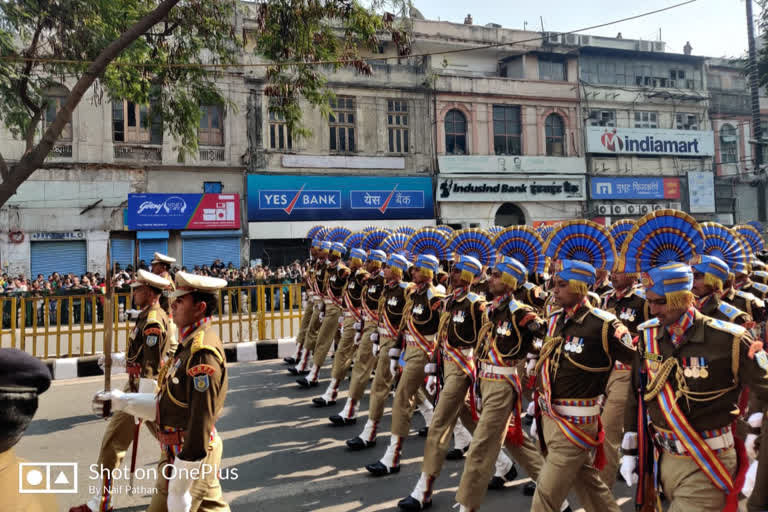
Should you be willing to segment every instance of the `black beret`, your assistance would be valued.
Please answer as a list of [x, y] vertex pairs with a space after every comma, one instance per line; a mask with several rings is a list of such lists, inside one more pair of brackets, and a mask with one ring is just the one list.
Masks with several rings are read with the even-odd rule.
[[50, 387], [51, 375], [47, 366], [38, 359], [18, 349], [4, 348], [0, 350], [0, 389], [20, 391], [34, 391], [40, 395]]

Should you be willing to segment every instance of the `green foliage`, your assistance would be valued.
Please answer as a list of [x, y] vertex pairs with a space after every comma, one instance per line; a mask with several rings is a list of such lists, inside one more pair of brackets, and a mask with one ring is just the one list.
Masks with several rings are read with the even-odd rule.
[[[180, 140], [179, 153], [181, 157], [197, 149], [197, 129], [201, 115], [200, 106], [220, 104], [231, 107], [215, 85], [222, 74], [216, 70], [206, 69], [203, 65], [235, 63], [240, 54], [242, 42], [235, 30], [235, 17], [238, 4], [235, 0], [183, 0], [170, 11], [166, 19], [141, 36], [114, 60], [94, 84], [98, 99], [105, 93], [110, 100], [126, 100], [139, 104], [151, 104], [151, 117], [162, 120], [165, 130]], [[160, 1], [152, 0], [10, 0], [0, 2], [0, 59], [0, 94], [0, 117], [14, 135], [23, 137], [36, 128], [37, 113], [46, 107], [46, 90], [58, 84], [78, 79], [106, 46], [118, 38], [143, 16], [155, 9]]]

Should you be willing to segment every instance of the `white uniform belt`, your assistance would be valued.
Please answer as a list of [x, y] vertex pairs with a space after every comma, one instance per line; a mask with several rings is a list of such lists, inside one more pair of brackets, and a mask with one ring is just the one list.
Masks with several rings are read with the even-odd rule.
[[[735, 443], [733, 434], [731, 430], [717, 436], [704, 439], [705, 443], [714, 451], [726, 449], [733, 447]], [[683, 443], [678, 440], [668, 439], [657, 433], [656, 432], [654, 439], [659, 446], [670, 453], [681, 455], [688, 454], [688, 452]]]
[[[413, 335], [409, 334], [405, 334], [405, 338], [406, 342], [413, 343], [417, 343], [416, 339]], [[436, 335], [432, 334], [434, 335], [422, 335], [423, 338], [430, 342], [434, 341], [436, 337]]]
[[333, 305], [335, 304], [333, 300], [326, 298], [322, 298], [323, 302], [327, 305]]
[[553, 404], [552, 407], [556, 413], [562, 416], [581, 417], [588, 417], [600, 415], [600, 405], [586, 406], [570, 406]]
[[322, 297], [318, 295], [312, 294], [311, 296], [311, 300], [318, 303], [323, 301]]
[[348, 311], [343, 312], [343, 318], [348, 318], [352, 317], [352, 313]]
[[489, 376], [496, 375], [506, 376], [517, 375], [517, 367], [508, 367], [495, 365], [487, 363], [482, 362], [480, 363], [481, 371], [480, 377], [485, 375]]
[[391, 336], [390, 332], [387, 328], [383, 327], [378, 327], [378, 332], [380, 335]]

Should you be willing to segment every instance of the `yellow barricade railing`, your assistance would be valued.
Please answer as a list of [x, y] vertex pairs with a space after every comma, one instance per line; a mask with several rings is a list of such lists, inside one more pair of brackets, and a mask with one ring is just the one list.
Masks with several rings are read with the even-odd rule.
[[[17, 348], [41, 358], [75, 357], [103, 353], [105, 296], [98, 294], [81, 295], [33, 297], [0, 296], [0, 346]], [[277, 284], [231, 287], [219, 290], [219, 310], [212, 318], [212, 324], [224, 343], [265, 340], [294, 337], [298, 332], [302, 309], [302, 284]], [[114, 306], [111, 314], [113, 325], [113, 351], [125, 352], [135, 322], [128, 313], [132, 308], [131, 293], [115, 293]]]

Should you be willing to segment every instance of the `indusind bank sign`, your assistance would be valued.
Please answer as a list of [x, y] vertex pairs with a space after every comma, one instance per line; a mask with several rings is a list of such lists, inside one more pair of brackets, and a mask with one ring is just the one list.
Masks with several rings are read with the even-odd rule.
[[714, 135], [711, 131], [649, 129], [639, 129], [604, 127], [587, 127], [587, 151], [591, 153], [660, 155], [697, 157], [714, 156]]

